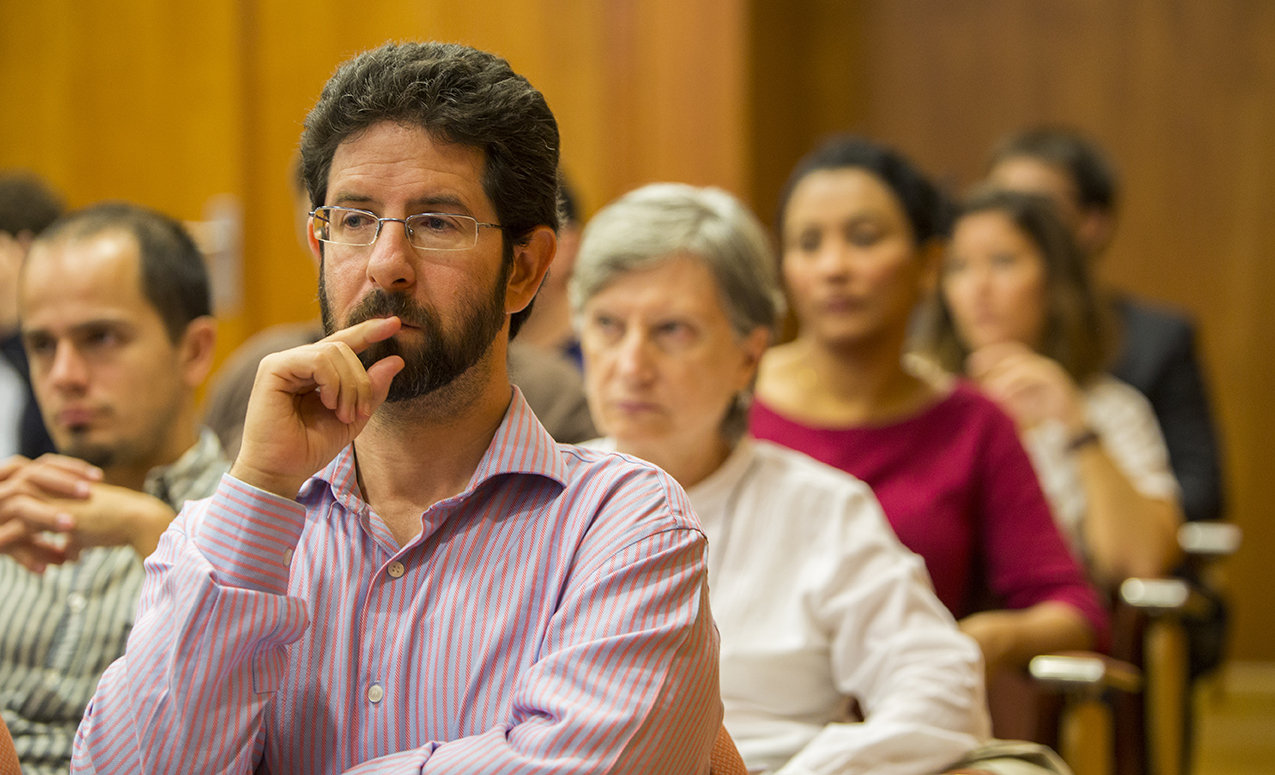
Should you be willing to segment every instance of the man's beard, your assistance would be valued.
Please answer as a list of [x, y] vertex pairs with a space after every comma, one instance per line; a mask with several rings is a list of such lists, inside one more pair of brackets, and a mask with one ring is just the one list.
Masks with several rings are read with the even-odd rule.
[[117, 456], [116, 450], [112, 447], [102, 444], [93, 444], [80, 438], [82, 434], [72, 432], [70, 439], [63, 443], [57, 444], [58, 453], [83, 460], [100, 468], [109, 468], [115, 464]]
[[487, 298], [477, 303], [466, 302], [460, 305], [459, 333], [450, 338], [445, 332], [438, 314], [432, 309], [420, 305], [407, 294], [375, 290], [366, 295], [350, 313], [342, 325], [336, 323], [330, 307], [320, 268], [319, 297], [323, 325], [326, 335], [369, 319], [396, 316], [405, 324], [417, 327], [423, 339], [419, 346], [407, 344], [394, 337], [373, 343], [357, 355], [365, 368], [390, 355], [400, 355], [406, 365], [392, 380], [386, 402], [398, 402], [429, 394], [448, 385], [470, 369], [486, 354], [505, 322], [504, 293], [508, 269], [503, 269], [497, 283]]

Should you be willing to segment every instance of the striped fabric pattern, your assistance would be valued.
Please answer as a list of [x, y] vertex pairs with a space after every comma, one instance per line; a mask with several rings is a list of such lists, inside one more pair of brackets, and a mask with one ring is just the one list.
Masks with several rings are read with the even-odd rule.
[[[77, 561], [49, 568], [41, 575], [32, 574], [6, 556], [0, 556], [0, 705], [26, 775], [49, 775], [67, 772], [76, 728], [104, 670], [124, 652], [143, 580], [142, 563], [131, 547], [108, 547], [84, 551]], [[143, 489], [178, 510], [186, 500], [207, 497], [214, 489], [228, 466], [215, 435], [205, 429], [196, 445], [173, 464], [150, 471]]]
[[382, 521], [360, 498], [350, 447], [304, 486], [296, 502], [272, 496], [226, 476], [214, 497], [182, 513], [148, 563], [140, 614], [126, 654], [105, 675], [78, 734], [74, 772], [269, 772], [273, 773], [398, 772], [707, 772], [710, 747], [722, 720], [717, 671], [718, 640], [706, 599], [705, 541], [683, 492], [666, 474], [626, 457], [554, 444], [516, 391], [509, 412], [465, 491], [423, 511], [421, 536], [398, 548]]

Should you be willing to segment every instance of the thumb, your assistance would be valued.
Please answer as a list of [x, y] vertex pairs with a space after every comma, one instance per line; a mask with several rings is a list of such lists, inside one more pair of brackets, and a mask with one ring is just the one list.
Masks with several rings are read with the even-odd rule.
[[393, 355], [381, 359], [366, 370], [371, 384], [372, 400], [369, 415], [384, 402], [388, 394], [392, 379], [406, 366], [402, 357]]

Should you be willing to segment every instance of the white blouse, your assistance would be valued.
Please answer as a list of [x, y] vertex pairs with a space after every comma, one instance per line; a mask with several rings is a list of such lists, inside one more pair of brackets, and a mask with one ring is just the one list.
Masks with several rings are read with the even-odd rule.
[[[899, 544], [868, 486], [843, 472], [775, 444], [745, 438], [716, 472], [687, 491], [709, 541], [710, 604], [721, 635], [720, 675], [726, 726], [751, 772], [916, 774], [938, 772], [980, 744], [991, 733], [984, 698], [982, 660], [976, 644], [958, 630], [951, 616], [934, 595], [922, 560]], [[856, 699], [865, 720], [845, 721], [849, 698]], [[608, 438], [597, 445], [615, 448]]]

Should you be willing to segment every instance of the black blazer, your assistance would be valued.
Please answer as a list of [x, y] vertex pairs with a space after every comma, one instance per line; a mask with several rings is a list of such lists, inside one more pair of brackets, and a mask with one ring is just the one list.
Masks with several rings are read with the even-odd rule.
[[1121, 332], [1119, 349], [1111, 374], [1138, 389], [1150, 402], [1165, 438], [1172, 468], [1182, 490], [1182, 506], [1188, 520], [1219, 519], [1223, 514], [1223, 493], [1221, 453], [1196, 349], [1194, 324], [1184, 315], [1126, 296], [1117, 296], [1112, 303]]

